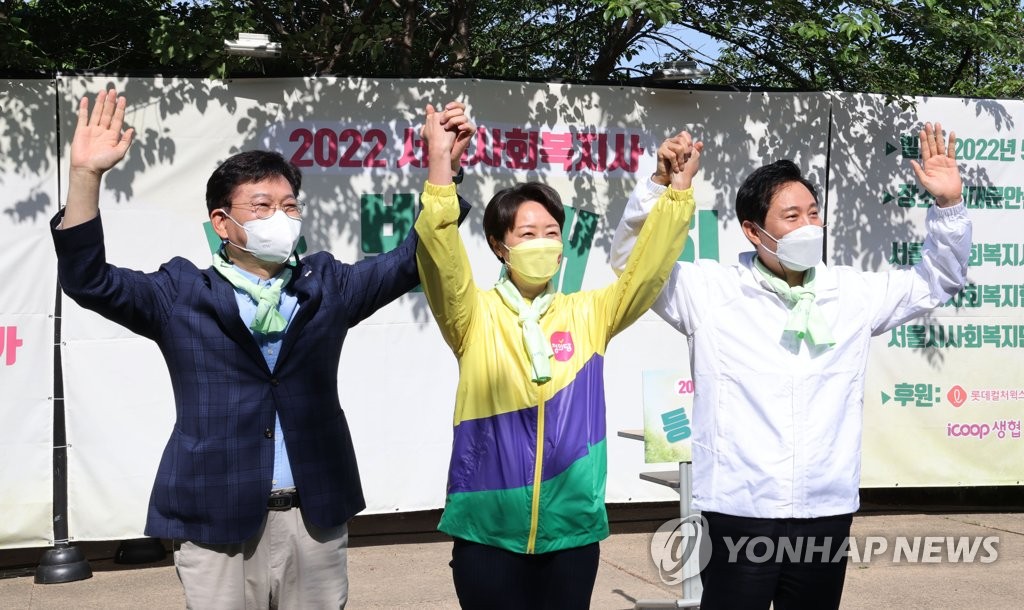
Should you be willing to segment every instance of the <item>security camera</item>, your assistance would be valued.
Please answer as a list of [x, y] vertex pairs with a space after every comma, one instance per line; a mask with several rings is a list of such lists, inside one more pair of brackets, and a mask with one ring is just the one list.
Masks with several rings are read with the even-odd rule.
[[240, 33], [237, 40], [224, 40], [224, 49], [227, 54], [234, 55], [261, 58], [277, 58], [281, 56], [281, 43], [270, 42], [269, 36], [263, 34], [247, 33]]
[[711, 74], [709, 70], [698, 67], [697, 62], [681, 60], [679, 61], [666, 62], [658, 65], [658, 69], [651, 75], [651, 80], [659, 81], [696, 80], [707, 77]]

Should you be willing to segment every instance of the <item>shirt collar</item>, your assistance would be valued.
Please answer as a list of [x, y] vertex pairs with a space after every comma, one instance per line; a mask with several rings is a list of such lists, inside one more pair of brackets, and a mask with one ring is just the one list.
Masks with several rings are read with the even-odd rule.
[[[819, 262], [815, 267], [815, 288], [820, 300], [822, 295], [829, 294], [837, 289], [837, 278], [832, 268], [823, 262]], [[756, 269], [754, 265], [756, 251], [748, 251], [739, 254], [739, 264], [745, 268], [744, 277], [751, 283], [759, 286], [769, 291], [774, 292], [766, 281]]]

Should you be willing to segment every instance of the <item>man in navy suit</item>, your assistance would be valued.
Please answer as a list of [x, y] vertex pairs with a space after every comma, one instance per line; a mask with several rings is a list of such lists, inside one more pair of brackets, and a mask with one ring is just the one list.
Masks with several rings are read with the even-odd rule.
[[[106, 262], [98, 205], [101, 176], [123, 159], [135, 133], [123, 127], [126, 101], [112, 90], [98, 94], [90, 116], [88, 97], [81, 100], [71, 151], [67, 205], [52, 221], [61, 286], [74, 301], [157, 343], [167, 363], [176, 403], [176, 419], [154, 481], [145, 530], [147, 536], [174, 539], [175, 562], [189, 608], [275, 607], [300, 608], [344, 607], [347, 600], [347, 521], [365, 507], [348, 426], [338, 398], [337, 373], [341, 349], [348, 329], [418, 284], [415, 231], [392, 252], [346, 265], [324, 251], [299, 259], [294, 253], [302, 222], [299, 170], [276, 152], [250, 151], [234, 155], [213, 171], [205, 195], [212, 225], [224, 244], [207, 269], [177, 256], [150, 274], [117, 267]], [[455, 169], [474, 131], [461, 103], [449, 103], [437, 119], [459, 135], [451, 157]]]

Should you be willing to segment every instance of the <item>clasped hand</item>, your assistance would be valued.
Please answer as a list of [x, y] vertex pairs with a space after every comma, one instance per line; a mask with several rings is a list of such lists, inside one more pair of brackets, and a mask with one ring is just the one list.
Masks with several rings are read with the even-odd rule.
[[665, 140], [659, 147], [657, 154], [657, 168], [655, 174], [651, 177], [653, 181], [664, 186], [671, 185], [673, 189], [684, 190], [691, 187], [693, 178], [699, 169], [701, 156], [704, 146], [703, 141], [694, 141], [691, 135], [684, 130]]
[[465, 103], [453, 101], [446, 104], [443, 109], [435, 109], [432, 104], [427, 104], [425, 111], [425, 120], [420, 132], [421, 137], [427, 142], [428, 156], [432, 160], [436, 157], [446, 157], [450, 159], [452, 172], [457, 172], [461, 163], [461, 157], [467, 149], [477, 128], [471, 123], [465, 112]]

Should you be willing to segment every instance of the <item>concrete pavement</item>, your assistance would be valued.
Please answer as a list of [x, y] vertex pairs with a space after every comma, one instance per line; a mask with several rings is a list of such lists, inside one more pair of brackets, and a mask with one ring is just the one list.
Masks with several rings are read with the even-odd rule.
[[[957, 608], [1018, 609], [1024, 601], [1024, 513], [898, 513], [857, 515], [853, 522], [853, 536], [858, 544], [857, 554], [862, 560], [869, 537], [873, 555], [870, 560], [849, 563], [843, 606], [850, 609], [915, 608]], [[30, 568], [4, 570], [0, 579], [0, 609], [152, 609], [185, 607], [180, 586], [169, 558], [159, 564], [137, 567], [119, 565], [108, 559], [92, 559], [93, 578], [68, 584], [35, 585]], [[350, 551], [350, 609], [438, 608], [458, 608], [449, 568], [450, 541], [356, 545]], [[654, 528], [647, 523], [643, 531], [614, 533], [601, 547], [601, 562], [591, 607], [599, 609], [632, 609], [637, 599], [676, 599], [681, 587], [664, 585], [651, 558], [650, 544]], [[951, 563], [946, 558], [959, 536], [975, 544], [974, 563]], [[415, 536], [389, 536], [390, 540], [415, 539]], [[911, 545], [917, 540], [916, 557]]]

